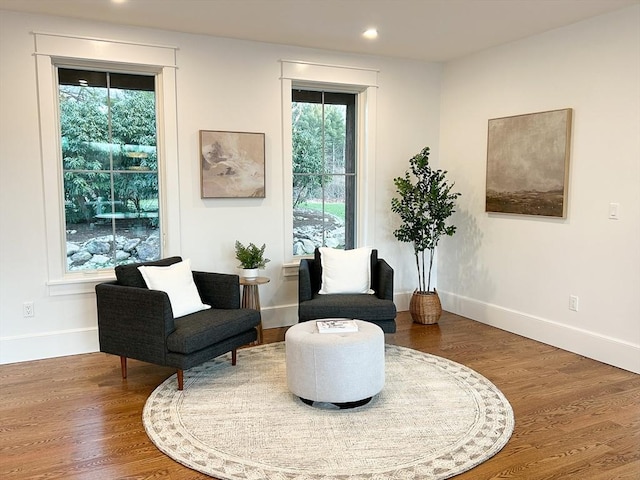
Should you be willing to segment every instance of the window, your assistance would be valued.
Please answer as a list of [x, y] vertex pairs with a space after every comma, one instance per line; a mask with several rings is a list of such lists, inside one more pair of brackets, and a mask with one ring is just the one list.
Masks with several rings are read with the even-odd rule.
[[[283, 151], [283, 182], [285, 193], [284, 238], [283, 248], [285, 277], [297, 275], [300, 256], [309, 254], [298, 251], [298, 255], [294, 255], [294, 223], [301, 224], [295, 220], [293, 202], [295, 188], [302, 188], [299, 183], [295, 187], [294, 172], [312, 177], [311, 172], [303, 172], [299, 163], [294, 167], [293, 111], [301, 104], [310, 103], [306, 108], [317, 108], [324, 105], [325, 110], [342, 109], [345, 118], [353, 117], [353, 123], [345, 122], [344, 163], [338, 171], [328, 167], [317, 172], [315, 180], [324, 191], [316, 189], [312, 196], [323, 200], [312, 205], [326, 214], [338, 203], [344, 203], [344, 246], [353, 247], [373, 244], [375, 233], [375, 204], [376, 124], [378, 71], [373, 69], [287, 60], [281, 60], [281, 76]], [[323, 241], [329, 246], [334, 242], [327, 228], [323, 227]], [[309, 97], [319, 93], [325, 100], [307, 101]], [[331, 99], [335, 92], [347, 95], [339, 101]], [[334, 192], [343, 191], [344, 198], [339, 201]], [[298, 156], [305, 151], [299, 147], [305, 143], [298, 144]], [[333, 150], [333, 145], [325, 142], [325, 147]], [[331, 184], [330, 179], [337, 183], [337, 189]], [[307, 244], [307, 250], [311, 249], [313, 242]], [[321, 160], [325, 162], [323, 149]], [[347, 101], [342, 101], [347, 97], [352, 97]]]
[[355, 138], [356, 94], [310, 90], [292, 89], [292, 96], [293, 228], [293, 256], [312, 254], [316, 247], [327, 246], [334, 248], [353, 248], [355, 244], [356, 172]]
[[64, 68], [58, 68], [59, 102], [63, 183], [63, 194], [68, 271], [107, 269], [119, 264], [155, 260], [161, 256], [159, 228], [158, 162], [157, 152], [155, 79], [154, 75], [142, 75]]
[[[172, 47], [70, 35], [33, 32], [36, 62], [39, 117], [46, 235], [47, 287], [50, 295], [93, 294], [96, 283], [114, 278], [113, 268], [76, 270], [68, 268], [67, 234], [64, 180], [65, 172], [61, 157], [60, 102], [59, 71], [63, 69], [116, 74], [126, 72], [153, 79], [155, 92], [157, 135], [158, 220], [162, 233], [159, 240], [163, 256], [177, 255], [181, 251], [178, 167], [176, 76], [176, 48]], [[139, 203], [146, 213], [154, 214], [149, 201]], [[127, 83], [116, 88], [140, 91]], [[119, 213], [118, 198], [112, 198], [116, 209], [110, 213]], [[87, 175], [106, 173], [89, 171]], [[127, 169], [130, 174], [137, 170]], [[110, 204], [104, 208], [114, 208]]]

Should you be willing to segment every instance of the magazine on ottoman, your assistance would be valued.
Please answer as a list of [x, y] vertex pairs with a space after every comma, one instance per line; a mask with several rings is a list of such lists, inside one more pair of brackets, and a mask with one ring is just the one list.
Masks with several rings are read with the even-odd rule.
[[316, 323], [319, 333], [339, 333], [358, 332], [358, 326], [354, 320], [337, 318], [335, 319], [331, 319], [317, 320]]

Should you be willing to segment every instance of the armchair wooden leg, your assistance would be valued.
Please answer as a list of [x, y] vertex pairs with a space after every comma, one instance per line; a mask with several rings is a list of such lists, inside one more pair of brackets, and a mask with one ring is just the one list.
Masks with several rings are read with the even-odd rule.
[[260, 322], [260, 324], [256, 327], [257, 333], [257, 338], [256, 342], [253, 342], [258, 345], [259, 345], [263, 343], [263, 331], [262, 322]]
[[238, 350], [234, 349], [232, 351], [232, 365], [234, 366], [236, 365], [237, 357], [237, 351]]
[[120, 356], [121, 366], [122, 378], [125, 379], [127, 378], [127, 357], [123, 356]]
[[179, 369], [177, 370], [178, 390], [181, 391], [183, 390], [184, 382], [183, 370]]

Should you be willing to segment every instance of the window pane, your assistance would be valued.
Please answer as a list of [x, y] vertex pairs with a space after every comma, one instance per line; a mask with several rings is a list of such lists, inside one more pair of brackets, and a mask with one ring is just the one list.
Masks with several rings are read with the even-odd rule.
[[97, 212], [105, 210], [105, 205], [109, 205], [110, 191], [110, 175], [105, 172], [86, 173], [68, 172], [64, 172], [65, 212], [65, 216], [67, 223], [67, 240], [71, 241], [70, 232], [74, 231], [73, 225], [92, 222]]
[[116, 204], [119, 205], [118, 211], [126, 213], [131, 217], [150, 218], [149, 213], [154, 213], [153, 217], [157, 218], [158, 206], [158, 196], [157, 175], [154, 173], [133, 173], [124, 172], [113, 174], [113, 194]]
[[117, 264], [154, 260], [160, 258], [158, 167], [156, 147], [156, 123], [154, 77], [150, 76], [95, 72], [59, 68], [60, 116], [65, 203], [65, 221], [67, 245], [67, 271], [113, 268]]
[[159, 211], [157, 173], [115, 173], [113, 177], [115, 208], [111, 220], [113, 229], [115, 233], [118, 247], [116, 263], [130, 263], [136, 261], [147, 261], [160, 259]]
[[320, 173], [323, 167], [322, 163], [323, 159], [322, 150], [322, 105], [306, 103], [294, 103], [292, 107], [293, 163], [293, 174], [301, 174]]
[[329, 182], [325, 185], [324, 208], [324, 225], [325, 235], [324, 244], [326, 247], [345, 249], [345, 176], [341, 175], [332, 175]]
[[321, 176], [313, 176], [308, 179], [317, 185], [309, 189], [302, 202], [294, 187], [293, 210], [293, 255], [306, 255], [313, 254], [315, 248], [323, 246], [324, 222], [322, 207], [322, 195]]
[[59, 86], [69, 86], [96, 87], [104, 87], [106, 90], [107, 84], [107, 72], [92, 71], [73, 69], [68, 69], [60, 68], [58, 71]]
[[110, 168], [110, 148], [108, 143], [109, 133], [108, 102], [107, 89], [100, 87], [86, 87], [61, 85], [59, 89], [61, 138], [63, 158], [63, 169], [68, 170], [97, 170]]
[[345, 173], [346, 119], [346, 105], [325, 105], [324, 114], [324, 172], [334, 174]]

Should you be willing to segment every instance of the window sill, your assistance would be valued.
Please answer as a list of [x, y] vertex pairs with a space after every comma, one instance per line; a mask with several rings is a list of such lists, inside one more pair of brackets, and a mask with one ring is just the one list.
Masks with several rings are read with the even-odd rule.
[[115, 276], [113, 272], [108, 272], [110, 273], [100, 275], [93, 273], [83, 277], [68, 278], [57, 280], [51, 280], [46, 283], [50, 296], [56, 296], [82, 294], [93, 293], [95, 292], [95, 286], [99, 283], [115, 280]]
[[283, 264], [283, 275], [286, 277], [298, 276], [299, 266], [299, 261], [295, 262], [287, 263]]

